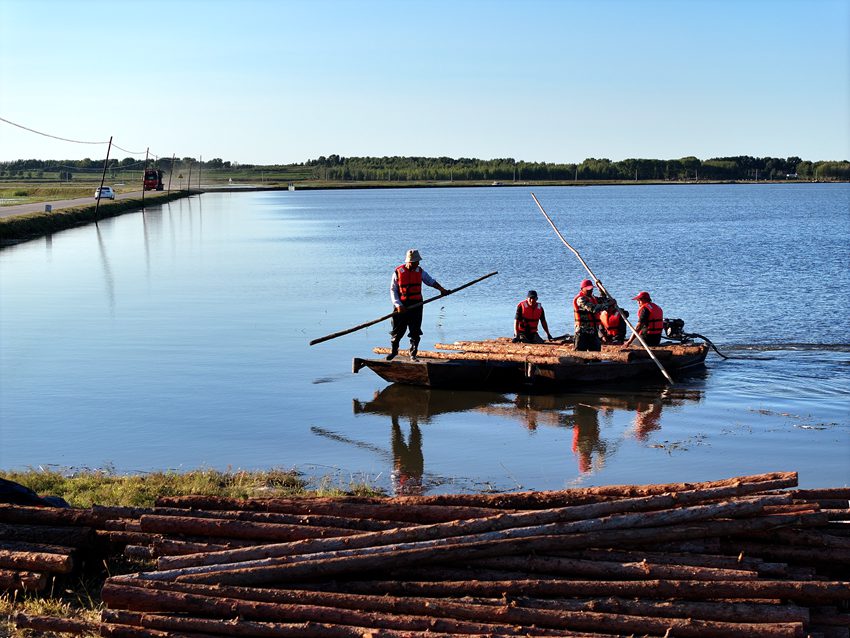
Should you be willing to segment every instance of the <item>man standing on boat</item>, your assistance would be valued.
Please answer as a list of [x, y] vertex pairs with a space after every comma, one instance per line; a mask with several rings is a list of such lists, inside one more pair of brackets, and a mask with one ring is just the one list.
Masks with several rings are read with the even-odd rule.
[[648, 346], [658, 346], [662, 335], [663, 325], [663, 311], [659, 306], [651, 301], [650, 293], [642, 291], [631, 299], [639, 301], [638, 322], [635, 327], [635, 331], [624, 344], [624, 347], [628, 347], [636, 338], [636, 333], [640, 335]]
[[616, 301], [612, 298], [598, 299], [592, 295], [594, 284], [588, 279], [581, 281], [581, 289], [579, 293], [573, 300], [573, 306], [575, 322], [575, 338], [574, 349], [578, 351], [601, 351], [601, 344], [599, 333], [599, 313], [610, 308], [616, 308]]
[[515, 342], [531, 343], [536, 344], [544, 343], [538, 332], [538, 324], [542, 325], [548, 339], [552, 339], [547, 323], [542, 305], [537, 302], [538, 296], [536, 290], [529, 290], [526, 299], [518, 304], [515, 316], [514, 337]]
[[[415, 249], [409, 249], [406, 254], [405, 263], [397, 267], [393, 273], [390, 290], [394, 313], [392, 317], [391, 342], [391, 353], [385, 358], [390, 361], [398, 354], [399, 344], [401, 339], [407, 330], [410, 340], [410, 358], [416, 360], [418, 351], [418, 345], [422, 334], [421, 327], [423, 313], [422, 300], [422, 284], [435, 288], [443, 294], [447, 294], [448, 290], [443, 287], [425, 271], [418, 266], [421, 258], [419, 251]], [[420, 303], [418, 307], [409, 310], [405, 309]]]

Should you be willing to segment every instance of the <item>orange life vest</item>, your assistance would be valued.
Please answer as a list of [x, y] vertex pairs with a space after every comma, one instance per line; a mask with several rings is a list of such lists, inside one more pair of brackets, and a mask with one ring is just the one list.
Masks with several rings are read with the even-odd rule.
[[649, 313], [646, 329], [642, 334], [648, 334], [650, 335], [661, 334], [663, 330], [663, 311], [658, 305], [651, 302], [646, 302], [640, 309], [646, 308]]
[[580, 293], [574, 297], [573, 304], [575, 325], [577, 331], [583, 324], [591, 324], [594, 330], [599, 326], [599, 313], [589, 313], [579, 309], [577, 301], [580, 297], [585, 296], [592, 305], [598, 305], [599, 302], [593, 295]]
[[518, 304], [518, 307], [521, 311], [522, 320], [520, 322], [520, 331], [530, 334], [537, 333], [538, 329], [538, 323], [543, 313], [543, 309], [541, 305], [537, 304], [533, 307], [529, 305], [527, 299]]
[[422, 294], [422, 274], [420, 268], [413, 269], [409, 269], [404, 265], [400, 265], [396, 270], [400, 299], [404, 303], [421, 301], [423, 299]]

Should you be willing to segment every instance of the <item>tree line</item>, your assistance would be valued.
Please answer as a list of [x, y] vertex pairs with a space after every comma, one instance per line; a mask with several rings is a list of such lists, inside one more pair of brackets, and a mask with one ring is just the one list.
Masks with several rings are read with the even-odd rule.
[[[296, 169], [306, 178], [337, 181], [550, 181], [751, 181], [800, 179], [805, 180], [850, 180], [850, 161], [810, 161], [795, 157], [784, 158], [740, 156], [714, 158], [703, 160], [692, 156], [678, 159], [628, 159], [617, 161], [606, 159], [588, 158], [580, 163], [525, 162], [509, 158], [489, 159], [434, 157], [344, 157], [333, 154], [298, 164], [282, 165], [242, 164], [215, 158], [203, 162], [191, 157], [177, 158], [173, 168], [184, 170], [189, 167], [215, 171], [282, 171]], [[23, 159], [0, 163], [0, 177], [43, 177], [45, 173], [58, 174], [60, 179], [72, 179], [74, 174], [80, 172], [91, 173], [103, 170], [104, 160], [86, 158], [81, 160], [47, 160]], [[107, 170], [111, 176], [144, 168], [146, 161], [128, 157], [120, 160], [114, 157], [107, 162]], [[172, 158], [158, 158], [147, 162], [147, 167], [172, 170]]]

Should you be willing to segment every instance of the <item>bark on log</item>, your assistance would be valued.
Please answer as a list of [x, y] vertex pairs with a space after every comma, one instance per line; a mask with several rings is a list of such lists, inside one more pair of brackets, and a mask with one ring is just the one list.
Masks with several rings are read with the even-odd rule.
[[91, 547], [94, 539], [94, 531], [87, 527], [75, 527], [71, 526], [61, 527], [34, 525], [4, 524], [0, 523], [0, 539], [7, 541], [15, 541], [34, 542], [70, 546], [80, 548]]
[[39, 592], [45, 590], [48, 580], [46, 574], [32, 572], [8, 570], [0, 569], [0, 591], [16, 591]]
[[[431, 611], [455, 618], [457, 603], [467, 607], [472, 604], [481, 609], [506, 605], [506, 600], [488, 599], [395, 598], [388, 596], [336, 593], [323, 591], [268, 589], [123, 579], [114, 579], [147, 589], [197, 594], [208, 596], [273, 603], [308, 603], [313, 605], [339, 607], [369, 611], [397, 612], [426, 615]], [[636, 601], [612, 598], [598, 600], [558, 600], [528, 599], [510, 600], [510, 606], [576, 611], [597, 611], [621, 614], [716, 620], [731, 622], [806, 622], [809, 618], [808, 609], [793, 605], [753, 605], [729, 603], [664, 603], [658, 600]]]
[[742, 600], [765, 599], [780, 599], [800, 605], [829, 604], [850, 600], [850, 581], [814, 581], [806, 582], [784, 581], [678, 581], [666, 580], [644, 581], [573, 581], [557, 579], [539, 579], [535, 580], [492, 582], [459, 581], [438, 583], [391, 581], [372, 581], [346, 584], [346, 590], [355, 593], [365, 590], [375, 593], [411, 596], [443, 597], [447, 596], [522, 597], [605, 597], [610, 596], [647, 599], [670, 598], [697, 601], [719, 599]]
[[52, 553], [0, 550], [0, 569], [46, 572], [57, 574], [67, 574], [73, 570], [74, 562], [70, 555], [61, 555]]
[[189, 535], [222, 538], [257, 539], [267, 541], [284, 542], [316, 538], [344, 537], [358, 534], [356, 530], [340, 528], [332, 528], [303, 525], [293, 525], [236, 520], [221, 518], [201, 518], [189, 516], [170, 516], [146, 515], [141, 518], [141, 529], [147, 533]]
[[[660, 512], [669, 518], [653, 518], [653, 522], [665, 521], [666, 527], [635, 529], [622, 529], [630, 525], [652, 524], [649, 520], [653, 513], [637, 516], [642, 520], [634, 521], [635, 516], [625, 515], [601, 520], [605, 523], [591, 524], [583, 520], [584, 528], [594, 531], [580, 533], [581, 524], [558, 524], [549, 527], [558, 530], [558, 534], [540, 535], [524, 529], [443, 540], [443, 545], [433, 541], [303, 556], [276, 558], [240, 564], [215, 565], [144, 574], [145, 578], [177, 579], [189, 582], [236, 584], [259, 584], [321, 578], [360, 570], [397, 569], [404, 566], [470, 560], [530, 552], [548, 552], [567, 548], [606, 545], [613, 540], [639, 540], [652, 542], [692, 535], [700, 537], [710, 530], [726, 533], [746, 529], [768, 529], [794, 521], [799, 524], [805, 518], [798, 516], [774, 516], [712, 521], [687, 525], [673, 525], [674, 521], [684, 521], [688, 515], [695, 520], [710, 513], [708, 508], [696, 507], [673, 512]], [[742, 505], [735, 502], [726, 507]]]
[[431, 616], [420, 616], [407, 614], [372, 612], [304, 604], [271, 603], [166, 591], [155, 591], [107, 581], [103, 589], [102, 598], [110, 607], [133, 611], [169, 612], [195, 614], [210, 618], [226, 619], [236, 617], [257, 621], [288, 622], [321, 621], [331, 623], [377, 628], [439, 632], [443, 633], [523, 635], [515, 627], [495, 621], [486, 623]]
[[21, 613], [19, 612], [12, 616], [12, 620], [18, 629], [29, 629], [42, 632], [53, 632], [77, 634], [90, 633], [97, 633], [101, 623], [90, 622], [76, 619], [62, 618], [50, 616], [37, 616]]
[[491, 558], [470, 562], [471, 567], [498, 570], [511, 570], [524, 572], [528, 574], [557, 574], [567, 576], [599, 577], [607, 580], [620, 579], [633, 579], [644, 580], [665, 578], [681, 580], [753, 580], [759, 577], [756, 571], [652, 563], [647, 561], [628, 563], [622, 563], [607, 561], [574, 559], [535, 555], [536, 556], [512, 556]]
[[[115, 626], [145, 627], [168, 632], [168, 636], [188, 636], [187, 631], [192, 631], [192, 636], [201, 635], [193, 632], [205, 632], [203, 635], [250, 636], [265, 638], [448, 638], [454, 634], [432, 631], [416, 631], [374, 628], [316, 622], [284, 623], [253, 621], [241, 619], [215, 619], [193, 618], [170, 615], [105, 610], [102, 616]], [[487, 638], [505, 636], [567, 636], [577, 638], [611, 638], [610, 634], [592, 634], [543, 630], [533, 630], [520, 633], [512, 628], [512, 633], [462, 634], [467, 638]]]

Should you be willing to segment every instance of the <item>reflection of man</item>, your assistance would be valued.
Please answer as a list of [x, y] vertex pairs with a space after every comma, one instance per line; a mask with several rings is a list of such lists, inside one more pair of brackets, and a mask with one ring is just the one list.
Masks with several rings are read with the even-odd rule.
[[395, 495], [419, 495], [423, 493], [422, 479], [424, 471], [424, 459], [422, 451], [422, 441], [421, 432], [415, 419], [411, 419], [410, 426], [410, 435], [406, 443], [397, 416], [392, 415], [392, 427], [391, 444], [394, 461], [394, 467], [392, 476]]
[[577, 456], [578, 468], [581, 473], [589, 473], [593, 468], [593, 453], [597, 452], [599, 456], [598, 464], [603, 465], [606, 451], [606, 445], [600, 441], [600, 434], [598, 416], [598, 411], [591, 406], [576, 404], [574, 408], [574, 417], [572, 451]]
[[660, 418], [661, 420], [662, 404], [661, 400], [651, 402], [638, 402], [636, 406], [636, 415], [634, 423], [635, 433], [636, 438], [642, 441], [647, 439], [650, 432], [661, 429]]

